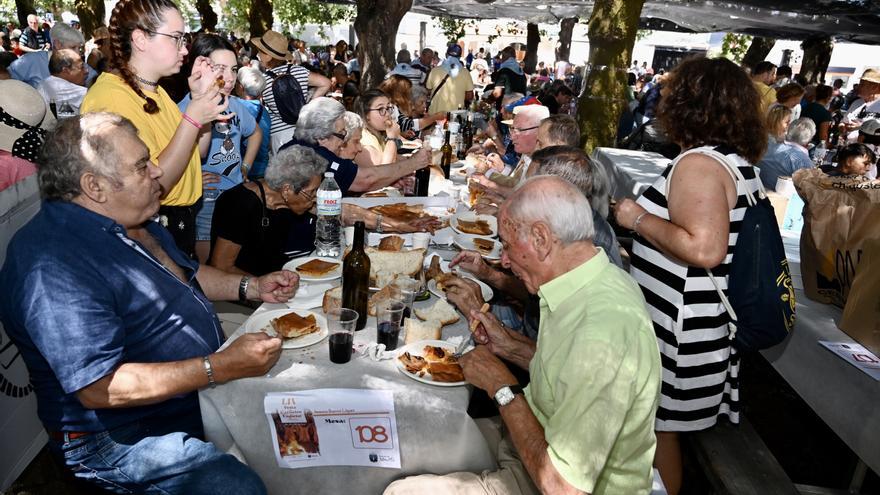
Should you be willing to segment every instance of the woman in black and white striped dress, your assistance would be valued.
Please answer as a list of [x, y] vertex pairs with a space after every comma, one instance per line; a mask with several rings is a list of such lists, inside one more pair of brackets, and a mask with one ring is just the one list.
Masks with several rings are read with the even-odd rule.
[[[767, 137], [759, 96], [744, 71], [726, 59], [697, 59], [685, 60], [668, 76], [657, 115], [669, 138], [686, 150], [666, 171], [637, 201], [623, 200], [615, 208], [618, 224], [635, 232], [630, 274], [638, 281], [644, 293], [662, 355], [663, 381], [656, 423], [657, 441], [655, 463], [671, 495], [677, 494], [681, 484], [681, 464], [678, 433], [705, 429], [715, 425], [718, 415], [727, 415], [732, 422], [738, 422], [738, 358], [729, 341], [729, 318], [706, 271], [712, 270], [722, 290], [726, 290], [728, 268], [747, 203], [745, 193], [754, 193], [760, 185], [752, 164], [759, 160], [766, 146]], [[722, 160], [738, 168], [745, 180], [734, 180]]]

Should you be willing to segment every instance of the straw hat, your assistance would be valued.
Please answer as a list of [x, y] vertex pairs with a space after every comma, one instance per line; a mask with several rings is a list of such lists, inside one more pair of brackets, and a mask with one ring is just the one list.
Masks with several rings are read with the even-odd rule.
[[866, 81], [871, 82], [876, 84], [880, 84], [880, 70], [874, 69], [867, 69], [863, 74], [860, 79], [862, 81]]
[[49, 110], [46, 103], [36, 89], [23, 82], [15, 80], [2, 80], [0, 84], [0, 150], [9, 151], [15, 156], [34, 162], [42, 145], [46, 132], [54, 127], [55, 119]]
[[251, 42], [257, 49], [275, 59], [280, 60], [285, 60], [289, 61], [293, 58], [288, 46], [288, 41], [286, 36], [274, 30], [269, 30], [261, 37], [255, 37], [251, 39]]

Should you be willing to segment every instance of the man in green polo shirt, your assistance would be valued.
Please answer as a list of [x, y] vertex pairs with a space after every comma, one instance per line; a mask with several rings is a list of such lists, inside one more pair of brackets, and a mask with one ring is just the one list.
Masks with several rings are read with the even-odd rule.
[[[501, 262], [522, 280], [528, 290], [540, 296], [541, 316], [537, 343], [506, 329], [490, 314], [472, 312], [470, 317], [482, 323], [475, 336], [480, 345], [460, 359], [467, 381], [495, 397], [506, 430], [496, 446], [500, 469], [494, 472], [415, 476], [393, 483], [384, 493], [530, 494], [535, 493], [648, 494], [651, 490], [655, 439], [653, 431], [660, 381], [660, 358], [652, 326], [639, 287], [627, 274], [609, 262], [606, 254], [592, 243], [593, 228], [590, 205], [577, 188], [559, 177], [538, 176], [530, 179], [504, 203], [499, 213], [499, 233], [504, 248]], [[531, 383], [523, 391], [501, 358], [530, 371]]]

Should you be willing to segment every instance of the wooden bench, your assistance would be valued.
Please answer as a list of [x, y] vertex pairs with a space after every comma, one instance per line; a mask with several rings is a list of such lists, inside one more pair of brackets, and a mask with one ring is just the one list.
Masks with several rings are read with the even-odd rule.
[[721, 495], [764, 495], [768, 494], [781, 495], [798, 495], [799, 492], [750, 423], [741, 415], [739, 425], [733, 425], [726, 421], [721, 421], [713, 428], [686, 436], [702, 469], [713, 488], [713, 493]]

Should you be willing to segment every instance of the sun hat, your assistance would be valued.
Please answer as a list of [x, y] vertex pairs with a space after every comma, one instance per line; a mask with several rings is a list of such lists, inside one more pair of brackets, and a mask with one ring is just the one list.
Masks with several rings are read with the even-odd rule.
[[864, 121], [859, 128], [859, 133], [871, 136], [880, 136], [880, 120], [875, 118], [871, 118]]
[[288, 46], [288, 41], [286, 36], [274, 30], [270, 30], [265, 32], [262, 37], [255, 37], [251, 39], [251, 42], [257, 49], [275, 59], [280, 60], [285, 60], [289, 61], [293, 58]]
[[867, 69], [863, 74], [860, 79], [862, 81], [866, 81], [871, 82], [876, 84], [880, 84], [880, 70], [876, 69]]
[[34, 162], [43, 143], [47, 131], [54, 128], [55, 120], [43, 98], [36, 89], [23, 82], [12, 79], [0, 81], [0, 150], [7, 151], [20, 158]]

